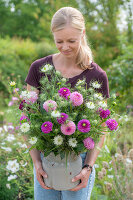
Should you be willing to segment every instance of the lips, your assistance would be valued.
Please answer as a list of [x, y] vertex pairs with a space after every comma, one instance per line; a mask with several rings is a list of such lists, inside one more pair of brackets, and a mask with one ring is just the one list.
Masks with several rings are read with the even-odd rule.
[[64, 54], [68, 54], [72, 52], [70, 51], [63, 51]]

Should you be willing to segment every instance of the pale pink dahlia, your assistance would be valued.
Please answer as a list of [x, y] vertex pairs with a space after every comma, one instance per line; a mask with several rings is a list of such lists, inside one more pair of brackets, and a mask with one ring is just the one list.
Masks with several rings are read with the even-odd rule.
[[47, 121], [43, 123], [41, 127], [42, 132], [46, 133], [50, 133], [48, 132], [52, 131], [52, 126], [53, 126], [52, 122]]
[[61, 113], [61, 117], [57, 118], [57, 122], [60, 124], [62, 124], [67, 120], [68, 116], [66, 113]]
[[76, 128], [76, 124], [75, 126], [74, 122], [70, 121], [66, 124], [62, 124], [61, 127], [61, 132], [65, 135], [71, 135], [75, 132]]
[[88, 137], [89, 138], [85, 138], [83, 141], [84, 145], [86, 149], [90, 150], [94, 148], [95, 144], [92, 138]]
[[29, 101], [33, 103], [35, 103], [37, 101], [38, 97], [37, 93], [35, 91], [31, 91], [29, 92], [30, 96]]
[[83, 119], [79, 121], [77, 127], [78, 125], [78, 130], [81, 132], [85, 133], [90, 131], [90, 126], [91, 128], [90, 121], [86, 119]]
[[66, 98], [64, 99], [68, 99], [68, 95], [69, 97], [71, 93], [69, 89], [64, 87], [65, 88], [60, 88], [60, 90], [58, 92], [60, 96]]
[[115, 121], [117, 120], [109, 119], [105, 122], [107, 126], [111, 131], [113, 130], [117, 130], [118, 126], [118, 123]]
[[47, 112], [56, 110], [57, 106], [57, 103], [55, 101], [51, 100], [48, 100], [44, 102], [43, 107], [46, 111]]
[[109, 109], [105, 110], [102, 109], [100, 112], [100, 117], [104, 119], [108, 117], [110, 114], [110, 113]]
[[75, 91], [76, 92], [71, 93], [70, 95], [70, 99], [72, 102], [73, 106], [80, 106], [83, 102], [83, 98], [82, 94], [79, 93]]

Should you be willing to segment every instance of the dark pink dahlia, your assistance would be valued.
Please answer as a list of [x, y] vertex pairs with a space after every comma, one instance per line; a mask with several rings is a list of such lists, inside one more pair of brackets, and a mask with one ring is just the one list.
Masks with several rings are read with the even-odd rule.
[[100, 117], [103, 119], [107, 118], [110, 114], [110, 113], [109, 109], [105, 110], [102, 109], [100, 112]]
[[64, 87], [65, 88], [60, 88], [60, 90], [58, 92], [60, 96], [66, 98], [64, 99], [68, 99], [68, 95], [69, 97], [71, 93], [69, 89]]
[[46, 133], [50, 133], [48, 132], [52, 131], [52, 126], [53, 126], [52, 122], [47, 121], [43, 123], [41, 127], [42, 132]]
[[61, 113], [61, 117], [57, 118], [57, 122], [60, 124], [62, 124], [67, 120], [68, 116], [66, 113]]
[[112, 119], [109, 119], [105, 122], [107, 126], [111, 131], [113, 130], [117, 130], [118, 126], [118, 122], [117, 124], [116, 120]]
[[90, 131], [90, 127], [91, 127], [89, 120], [85, 119], [83, 119], [79, 121], [77, 127], [78, 125], [78, 130], [81, 132], [85, 133]]

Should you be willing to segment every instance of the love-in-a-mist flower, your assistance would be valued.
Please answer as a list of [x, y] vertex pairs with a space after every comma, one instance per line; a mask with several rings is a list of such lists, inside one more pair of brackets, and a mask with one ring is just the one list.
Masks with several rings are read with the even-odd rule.
[[79, 121], [77, 127], [78, 125], [78, 130], [81, 132], [85, 133], [90, 131], [91, 125], [90, 126], [90, 121], [86, 119], [83, 119]]
[[87, 108], [92, 109], [96, 108], [95, 107], [94, 103], [90, 101], [91, 102], [87, 102], [86, 104]]
[[51, 116], [56, 118], [59, 117], [60, 117], [60, 112], [56, 110], [54, 111], [52, 111]]
[[26, 131], [27, 133], [30, 129], [30, 125], [26, 122], [24, 123], [20, 126], [20, 130], [25, 133]]
[[85, 138], [83, 141], [84, 145], [86, 149], [90, 150], [94, 148], [95, 144], [92, 138], [88, 137], [89, 138]]
[[107, 107], [107, 103], [103, 101], [99, 101], [101, 102], [98, 102], [98, 105], [103, 108], [106, 108]]
[[53, 66], [49, 64], [47, 64], [43, 66], [41, 70], [41, 72], [45, 72], [49, 71], [53, 69]]
[[32, 137], [29, 139], [29, 143], [33, 145], [37, 142], [37, 137]]
[[116, 130], [117, 130], [118, 126], [118, 124], [116, 120], [112, 119], [109, 119], [105, 122], [107, 126], [111, 131]]
[[76, 128], [76, 126], [74, 122], [70, 121], [68, 121], [68, 122], [61, 125], [61, 132], [65, 135], [71, 135], [75, 132]]
[[102, 109], [100, 112], [100, 117], [103, 119], [107, 118], [110, 114], [110, 113], [109, 109], [105, 110]]
[[60, 96], [66, 98], [64, 99], [68, 99], [68, 95], [69, 97], [71, 93], [69, 89], [64, 87], [62, 88], [60, 88], [60, 90], [58, 92]]
[[83, 98], [82, 94], [79, 93], [75, 91], [76, 92], [71, 93], [70, 96], [70, 101], [71, 101], [73, 106], [80, 106], [83, 102]]
[[48, 100], [43, 103], [43, 107], [46, 111], [47, 112], [56, 110], [57, 106], [57, 103], [55, 101], [51, 100]]
[[92, 87], [96, 89], [99, 89], [101, 86], [101, 84], [96, 81], [94, 82], [92, 82]]
[[61, 113], [59, 118], [57, 118], [57, 122], [60, 124], [62, 124], [68, 119], [68, 115], [65, 113]]
[[71, 138], [68, 140], [69, 146], [74, 147], [78, 146], [77, 145], [77, 141], [76, 138]]
[[53, 124], [51, 123], [53, 122], [47, 121], [43, 123], [41, 127], [42, 132], [46, 133], [50, 133], [50, 131], [52, 131]]
[[61, 145], [63, 142], [63, 137], [59, 135], [57, 136], [55, 136], [54, 139], [54, 144], [57, 145]]
[[22, 97], [23, 101], [24, 99], [27, 104], [34, 103], [37, 101], [38, 97], [37, 93], [34, 91], [22, 91], [20, 97], [21, 99]]

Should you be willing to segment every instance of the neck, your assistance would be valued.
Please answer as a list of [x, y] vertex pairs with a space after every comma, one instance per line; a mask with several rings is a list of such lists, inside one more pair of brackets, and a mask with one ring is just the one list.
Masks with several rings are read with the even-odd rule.
[[60, 53], [59, 56], [59, 58], [64, 66], [64, 67], [71, 68], [72, 66], [72, 69], [75, 65], [76, 67], [76, 56], [74, 57], [69, 57], [65, 56]]

